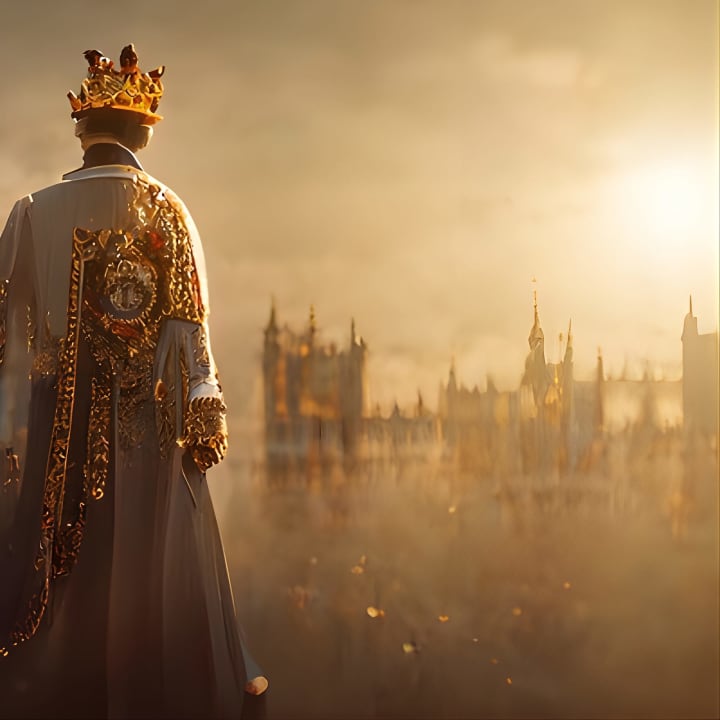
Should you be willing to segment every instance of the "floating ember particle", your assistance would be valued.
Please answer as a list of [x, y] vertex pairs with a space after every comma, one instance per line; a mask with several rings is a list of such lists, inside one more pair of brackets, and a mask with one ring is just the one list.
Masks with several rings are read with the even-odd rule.
[[563, 588], [568, 591], [571, 587], [571, 583], [569, 581], [565, 581], [563, 584]]
[[310, 558], [310, 564], [313, 565], [317, 565], [318, 563], [318, 558], [314, 556]]
[[408, 654], [417, 653], [419, 652], [419, 648], [415, 642], [411, 641], [412, 642], [407, 642], [403, 643], [402, 648], [404, 653]]
[[359, 565], [355, 565], [351, 570], [352, 574], [359, 575], [364, 573], [364, 569], [363, 567]]
[[522, 615], [523, 610], [519, 607], [514, 607], [512, 610], [512, 615], [516, 617]]
[[293, 603], [297, 608], [302, 610], [308, 605], [311, 598], [310, 593], [306, 588], [300, 585], [296, 585], [288, 591], [288, 592]]
[[451, 505], [448, 509], [448, 513], [450, 514], [454, 514], [457, 510], [457, 508], [455, 505]]
[[444, 623], [448, 622], [449, 620], [449, 616], [445, 615], [439, 615], [437, 619], [438, 619], [439, 622]]
[[505, 680], [506, 684], [508, 685], [512, 685], [513, 683], [511, 676], [507, 676]]
[[367, 559], [366, 555], [361, 555], [361, 556], [358, 563], [362, 566], [366, 565]]
[[479, 642], [479, 638], [475, 637], [473, 639], [472, 637], [472, 641], [475, 643], [478, 643]]
[[499, 664], [499, 660], [496, 658], [491, 658], [490, 663], [494, 665], [498, 665]]
[[385, 611], [377, 608], [373, 606], [369, 606], [366, 610], [368, 616], [372, 618], [385, 617]]

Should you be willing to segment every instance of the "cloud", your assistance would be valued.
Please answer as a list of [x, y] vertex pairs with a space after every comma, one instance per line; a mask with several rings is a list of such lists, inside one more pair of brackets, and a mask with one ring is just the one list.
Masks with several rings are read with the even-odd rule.
[[598, 86], [601, 76], [596, 72], [585, 71], [583, 59], [578, 51], [565, 48], [522, 49], [515, 44], [509, 34], [487, 33], [469, 49], [469, 59], [488, 80], [501, 84], [508, 83], [528, 86], [542, 90], [572, 88], [583, 82]]
[[718, 13], [713, 3], [682, 3], [452, 2], [286, 2], [126, 3], [125, 18], [141, 18], [133, 27], [116, 25], [112, 7], [72, 1], [32, 14], [19, 1], [0, 4], [0, 24], [10, 29], [0, 50], [6, 97], [19, 99], [23, 112], [0, 117], [0, 144], [5, 162], [0, 197], [6, 213], [18, 195], [54, 181], [80, 160], [64, 95], [83, 75], [82, 50], [93, 44], [114, 55], [130, 38], [150, 65], [167, 63], [164, 121], [141, 159], [150, 172], [172, 186], [188, 204], [203, 235], [211, 282], [213, 345], [227, 385], [230, 377], [243, 408], [249, 402], [270, 295], [276, 293], [280, 311], [292, 324], [304, 322], [311, 301], [329, 338], [344, 338], [352, 314], [370, 344], [377, 392], [412, 398], [419, 383], [432, 404], [437, 380], [445, 377], [449, 355], [455, 353], [470, 385], [482, 381], [486, 369], [514, 379], [525, 352], [532, 276], [540, 278], [543, 319], [548, 335], [565, 329], [569, 314], [577, 319], [576, 357], [593, 362], [596, 344], [604, 345], [608, 364], [636, 345], [648, 316], [666, 331], [647, 347], [663, 362], [678, 356], [677, 322], [690, 288], [714, 321], [717, 274], [716, 254], [700, 253], [697, 262], [679, 262], [646, 280], [641, 239], [621, 227], [604, 184], [628, 168], [641, 168], [669, 155], [698, 157], [697, 171], [717, 184], [717, 38], [711, 34]]

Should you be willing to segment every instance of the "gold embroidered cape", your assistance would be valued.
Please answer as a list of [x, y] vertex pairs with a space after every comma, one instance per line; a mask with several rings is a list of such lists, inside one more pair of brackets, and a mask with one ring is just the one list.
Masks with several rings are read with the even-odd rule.
[[[93, 677], [102, 665], [102, 702], [121, 716], [144, 706], [183, 711], [200, 706], [208, 717], [235, 713], [240, 704], [249, 659], [240, 640], [222, 548], [203, 472], [222, 459], [227, 449], [225, 407], [209, 343], [204, 260], [198, 233], [184, 205], [167, 187], [134, 166], [112, 165], [76, 171], [57, 184], [17, 202], [0, 239], [0, 501], [0, 574], [0, 656], [28, 655], [33, 646], [46, 655], [56, 653], [69, 677]], [[81, 652], [72, 650], [85, 634], [91, 639]], [[73, 670], [73, 652], [81, 653]]]

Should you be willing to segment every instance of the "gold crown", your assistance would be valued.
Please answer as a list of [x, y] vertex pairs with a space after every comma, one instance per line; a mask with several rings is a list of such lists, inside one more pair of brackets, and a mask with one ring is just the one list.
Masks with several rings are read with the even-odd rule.
[[108, 108], [134, 112], [142, 116], [140, 120], [141, 124], [152, 125], [163, 118], [155, 113], [164, 90], [160, 78], [164, 72], [164, 65], [143, 74], [137, 66], [138, 57], [132, 44], [123, 48], [120, 57], [120, 70], [114, 69], [114, 62], [96, 50], [88, 50], [83, 54], [89, 65], [87, 78], [82, 81], [79, 97], [69, 91], [68, 96], [73, 111], [70, 116], [77, 119], [96, 109]]

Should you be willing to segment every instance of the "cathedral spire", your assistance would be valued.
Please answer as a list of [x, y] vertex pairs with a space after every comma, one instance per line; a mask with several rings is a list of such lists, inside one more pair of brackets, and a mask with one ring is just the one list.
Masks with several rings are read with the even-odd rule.
[[453, 389], [457, 389], [456, 371], [455, 364], [455, 358], [456, 357], [452, 356], [449, 374], [448, 383], [448, 389], [452, 388]]
[[271, 308], [268, 323], [265, 329], [265, 334], [266, 338], [271, 337], [275, 337], [277, 333], [278, 329], [277, 322], [277, 317], [275, 297], [274, 294], [271, 298]]
[[595, 433], [602, 433], [604, 424], [604, 393], [603, 389], [605, 378], [602, 350], [601, 347], [597, 347], [597, 354], [596, 377], [595, 387], [594, 420], [594, 429]]
[[572, 319], [569, 319], [569, 325], [567, 335], [567, 340], [565, 350], [564, 361], [565, 363], [572, 362], [573, 352], [573, 346], [572, 342], [573, 338], [572, 333]]
[[690, 293], [689, 298], [689, 310], [684, 319], [682, 335], [681, 336], [681, 342], [698, 336], [698, 319], [693, 315], [692, 296]]
[[[535, 349], [539, 344], [544, 342], [544, 334], [540, 324], [536, 288], [533, 291], [533, 298], [534, 318], [532, 327], [528, 338], [528, 342], [531, 349]], [[532, 282], [535, 282], [534, 277]]]

